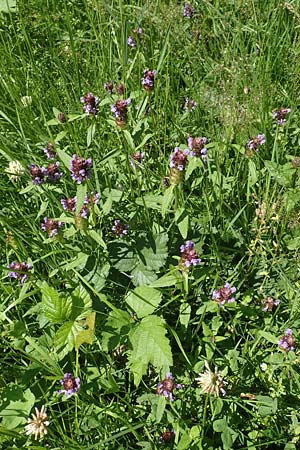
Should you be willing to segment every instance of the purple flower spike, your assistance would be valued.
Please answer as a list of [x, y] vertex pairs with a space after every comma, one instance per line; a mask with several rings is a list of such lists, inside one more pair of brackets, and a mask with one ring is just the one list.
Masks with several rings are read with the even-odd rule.
[[191, 99], [187, 98], [186, 99], [183, 109], [184, 108], [185, 111], [191, 111], [195, 110], [198, 105], [199, 104], [195, 101]]
[[154, 89], [154, 80], [157, 73], [157, 71], [155, 70], [144, 69], [144, 76], [141, 81], [142, 83], [143, 88], [147, 91], [153, 91]]
[[49, 141], [47, 145], [44, 149], [43, 147], [43, 151], [46, 155], [48, 159], [56, 159], [57, 155], [56, 151], [54, 149], [54, 143], [50, 142]]
[[57, 162], [51, 164], [47, 166], [47, 173], [48, 181], [55, 183], [55, 182], [59, 181], [63, 174], [59, 169], [60, 168], [60, 164], [57, 160]]
[[131, 36], [129, 36], [127, 40], [127, 44], [133, 48], [136, 48], [137, 46], [136, 40]]
[[177, 146], [174, 150], [174, 153], [171, 154], [170, 161], [170, 168], [176, 169], [183, 172], [187, 163], [187, 157], [189, 153], [189, 149], [184, 150], [180, 150]]
[[71, 161], [71, 169], [70, 167], [72, 179], [78, 184], [80, 184], [85, 181], [86, 181], [90, 178], [92, 170], [92, 160], [91, 158], [87, 159], [82, 158], [75, 154], [74, 154]]
[[164, 379], [158, 383], [156, 393], [163, 396], [171, 401], [174, 401], [173, 393], [174, 389], [182, 389], [185, 387], [181, 384], [177, 384], [173, 375], [169, 372], [168, 374], [167, 372], [165, 379]]
[[169, 430], [164, 431], [160, 437], [159, 438], [159, 442], [164, 443], [170, 443], [174, 442], [174, 441], [176, 434], [175, 430], [171, 430], [167, 429]]
[[32, 265], [28, 263], [22, 262], [21, 263], [17, 262], [12, 262], [9, 266], [8, 268], [12, 270], [7, 273], [10, 278], [14, 278], [20, 280], [20, 283], [23, 284], [27, 281], [28, 277], [28, 271], [32, 269]]
[[291, 109], [289, 108], [281, 108], [273, 112], [273, 117], [277, 122], [278, 125], [283, 125], [286, 123], [286, 119], [287, 115], [291, 112]]
[[191, 156], [195, 157], [199, 157], [200, 156], [204, 161], [207, 157], [207, 149], [205, 146], [207, 142], [207, 138], [205, 137], [198, 137], [194, 138], [190, 136], [188, 138], [188, 147], [190, 148], [191, 152], [190, 151]]
[[218, 289], [213, 292], [212, 297], [218, 303], [220, 307], [222, 307], [227, 303], [231, 303], [235, 301], [234, 297], [231, 296], [236, 292], [236, 289], [233, 285], [233, 287], [228, 283], [226, 283], [223, 288]]
[[120, 220], [116, 220], [114, 221], [114, 225], [112, 228], [113, 233], [121, 238], [128, 234], [129, 225], [127, 224], [122, 224]]
[[135, 152], [135, 153], [131, 155], [130, 162], [131, 165], [133, 169], [138, 169], [139, 165], [143, 164], [144, 162], [145, 157], [145, 153], [143, 152]]
[[267, 297], [263, 299], [262, 304], [262, 311], [267, 312], [272, 312], [274, 308], [280, 304], [280, 300], [275, 300], [271, 297]]
[[76, 197], [72, 197], [74, 198], [61, 199], [61, 201], [60, 201], [62, 205], [64, 210], [68, 212], [74, 212], [76, 209]]
[[184, 17], [192, 18], [194, 16], [195, 12], [195, 10], [191, 4], [187, 3], [185, 3], [184, 9], [183, 13]]
[[64, 373], [64, 378], [60, 380], [61, 385], [62, 383], [63, 389], [62, 389], [56, 392], [59, 394], [64, 394], [68, 397], [74, 394], [77, 394], [79, 390], [80, 386], [80, 379], [79, 377], [75, 378], [72, 373], [66, 373], [65, 375]]
[[85, 105], [83, 105], [83, 109], [85, 112], [87, 116], [94, 115], [92, 116], [96, 116], [97, 115], [99, 111], [98, 107], [99, 103], [99, 98], [94, 96], [91, 92], [89, 93], [88, 93], [84, 96], [80, 98], [81, 102]]
[[112, 80], [111, 82], [105, 83], [104, 84], [104, 89], [110, 93], [111, 94], [113, 94], [114, 87], [114, 83]]
[[254, 150], [258, 152], [260, 146], [265, 144], [265, 135], [263, 134], [259, 134], [254, 138], [249, 140], [247, 146], [250, 150]]
[[131, 103], [131, 99], [129, 98], [125, 100], [118, 100], [115, 104], [111, 106], [111, 110], [114, 116], [116, 123], [118, 126], [122, 126], [126, 124], [128, 120], [128, 107]]
[[42, 184], [46, 182], [47, 173], [47, 169], [44, 167], [38, 167], [37, 165], [33, 164], [32, 163], [29, 167], [32, 180], [33, 184]]
[[293, 332], [291, 329], [287, 329], [284, 336], [278, 341], [278, 346], [285, 351], [294, 351], [295, 349], [295, 339], [293, 336]]
[[179, 262], [179, 266], [181, 270], [185, 270], [192, 266], [196, 266], [200, 264], [201, 260], [198, 255], [197, 251], [195, 250], [195, 246], [194, 242], [190, 241], [186, 241], [186, 245], [181, 245], [180, 249], [181, 253], [181, 258]]
[[47, 232], [48, 236], [51, 238], [52, 238], [58, 235], [59, 231], [59, 228], [61, 228], [64, 226], [64, 222], [60, 221], [56, 221], [56, 220], [45, 217], [41, 226], [42, 229]]

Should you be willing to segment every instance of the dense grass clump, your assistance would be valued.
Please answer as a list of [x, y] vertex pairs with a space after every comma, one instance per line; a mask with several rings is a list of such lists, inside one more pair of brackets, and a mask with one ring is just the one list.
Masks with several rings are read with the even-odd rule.
[[300, 79], [300, 6], [298, 1], [210, 0], [183, 2], [172, 0], [0, 0], [0, 224], [1, 304], [0, 447], [7, 450], [24, 448], [59, 450], [133, 449], [156, 450], [164, 447], [182, 450], [244, 449], [297, 450], [300, 440], [300, 373], [299, 369], [300, 337], [299, 247], [300, 243], [300, 136], [298, 103]]

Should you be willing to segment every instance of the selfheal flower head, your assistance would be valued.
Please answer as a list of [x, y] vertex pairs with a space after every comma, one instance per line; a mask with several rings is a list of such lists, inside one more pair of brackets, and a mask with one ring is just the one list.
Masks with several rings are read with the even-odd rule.
[[47, 427], [50, 423], [47, 419], [46, 409], [44, 405], [42, 405], [40, 412], [37, 407], [36, 409], [35, 407], [35, 415], [33, 412], [32, 417], [33, 418], [28, 418], [27, 422], [29, 423], [25, 426], [26, 434], [27, 435], [34, 435], [35, 440], [36, 440], [43, 437], [43, 436], [47, 434]]
[[191, 4], [187, 3], [185, 3], [184, 9], [183, 13], [184, 17], [192, 18], [194, 16], [195, 12], [195, 10]]
[[31, 164], [29, 167], [29, 169], [33, 184], [42, 184], [46, 182], [47, 173], [47, 169], [44, 167], [40, 167], [35, 164]]
[[71, 165], [70, 169], [72, 178], [77, 184], [81, 184], [82, 182], [86, 181], [90, 178], [92, 171], [92, 160], [91, 158], [85, 159], [75, 154], [74, 154], [71, 161]]
[[131, 36], [129, 36], [127, 40], [127, 44], [133, 48], [136, 48], [137, 46], [136, 40]]
[[114, 221], [114, 224], [112, 228], [113, 233], [121, 238], [128, 234], [129, 225], [127, 224], [122, 224], [120, 220], [119, 221], [118, 219]]
[[63, 174], [59, 169], [60, 169], [60, 164], [57, 160], [57, 162], [51, 164], [47, 166], [47, 177], [48, 181], [55, 183], [55, 182], [59, 181]]
[[13, 161], [10, 161], [8, 166], [5, 170], [5, 174], [6, 172], [8, 176], [11, 181], [18, 181], [22, 175], [23, 175], [25, 170], [21, 163], [17, 160]]
[[205, 137], [196, 137], [194, 138], [190, 136], [188, 138], [188, 147], [190, 148], [191, 152], [190, 151], [191, 156], [196, 156], [196, 157], [200, 156], [204, 161], [207, 157], [207, 149], [205, 146], [207, 142], [207, 138]]
[[271, 297], [267, 297], [263, 299], [262, 304], [262, 311], [266, 312], [269, 311], [273, 311], [273, 309], [280, 304], [280, 300], [275, 300]]
[[55, 148], [55, 144], [51, 142], [48, 142], [46, 147], [42, 149], [44, 150], [43, 151], [46, 155], [48, 159], [56, 159], [57, 155], [57, 154], [54, 148]]
[[174, 399], [173, 394], [174, 389], [183, 389], [184, 385], [176, 383], [175, 379], [171, 372], [168, 372], [166, 375], [165, 379], [164, 379], [158, 383], [156, 393], [163, 396], [171, 401], [175, 400]]
[[285, 351], [294, 351], [295, 349], [295, 338], [293, 337], [293, 333], [292, 329], [287, 329], [284, 336], [278, 341], [278, 346]]
[[181, 253], [181, 258], [179, 262], [179, 266], [181, 270], [185, 270], [189, 268], [191, 266], [196, 266], [200, 264], [201, 260], [198, 255], [197, 251], [195, 250], [195, 246], [194, 242], [190, 241], [186, 241], [186, 245], [181, 245], [180, 249]]
[[76, 196], [72, 198], [62, 199], [60, 201], [62, 205], [64, 210], [68, 212], [74, 212], [76, 209]]
[[185, 111], [191, 111], [195, 110], [198, 105], [198, 103], [196, 101], [189, 98], [186, 98], [185, 102], [184, 107], [183, 107]]
[[57, 221], [53, 219], [49, 219], [48, 217], [45, 217], [41, 226], [42, 229], [47, 232], [48, 236], [51, 238], [55, 237], [59, 232], [59, 228], [61, 228], [64, 226], [64, 222], [60, 221]]
[[170, 157], [170, 168], [174, 168], [178, 170], [179, 171], [184, 171], [185, 167], [187, 163], [187, 157], [189, 153], [189, 149], [184, 150], [180, 150], [179, 147], [176, 147]]
[[247, 146], [250, 150], [253, 150], [258, 151], [260, 146], [265, 144], [265, 135], [263, 134], [258, 134], [256, 137], [249, 140]]
[[86, 113], [87, 116], [94, 115], [92, 116], [96, 116], [97, 115], [99, 111], [98, 107], [99, 103], [99, 98], [94, 96], [91, 92], [90, 92], [80, 98], [80, 99], [83, 104], [83, 109]]
[[281, 108], [273, 112], [273, 118], [276, 119], [278, 125], [283, 125], [286, 123], [286, 119], [287, 115], [291, 112], [291, 109], [289, 108]]
[[10, 278], [14, 278], [20, 280], [21, 284], [23, 284], [27, 281], [28, 277], [28, 271], [32, 269], [32, 265], [28, 263], [22, 262], [13, 262], [7, 267], [11, 270], [7, 273]]
[[114, 84], [114, 82], [112, 81], [110, 82], [104, 83], [104, 89], [106, 90], [111, 94], [113, 94]]
[[117, 125], [121, 127], [125, 125], [127, 125], [126, 124], [128, 120], [128, 107], [131, 103], [131, 99], [129, 98], [125, 100], [123, 100], [119, 99], [115, 104], [111, 106], [111, 110], [114, 116]]
[[56, 392], [59, 394], [64, 394], [68, 397], [74, 394], [77, 394], [79, 390], [80, 386], [80, 378], [78, 377], [75, 378], [72, 373], [64, 373], [64, 378], [60, 380], [60, 382], [63, 387], [64, 388]]
[[154, 70], [145, 69], [143, 78], [141, 79], [143, 88], [147, 91], [153, 91], [154, 89], [154, 82], [157, 72], [158, 71]]
[[159, 441], [163, 443], [170, 443], [174, 442], [174, 441], [176, 434], [175, 430], [171, 430], [167, 429], [169, 430], [164, 431], [160, 437], [159, 436]]
[[215, 367], [215, 372], [212, 372], [207, 361], [205, 361], [205, 366], [206, 370], [197, 378], [195, 379], [201, 387], [203, 393], [211, 394], [217, 397], [221, 395], [224, 396], [227, 394], [224, 388], [224, 384], [227, 384], [223, 379], [221, 375]]
[[232, 296], [236, 291], [236, 289], [233, 285], [233, 287], [228, 283], [226, 283], [223, 287], [213, 292], [212, 297], [219, 305], [221, 307], [225, 305], [225, 303], [231, 303], [235, 301], [234, 297]]
[[137, 169], [139, 166], [139, 164], [143, 164], [144, 162], [145, 157], [145, 153], [144, 152], [140, 152], [138, 151], [131, 155], [130, 162], [130, 163], [133, 168], [133, 169]]

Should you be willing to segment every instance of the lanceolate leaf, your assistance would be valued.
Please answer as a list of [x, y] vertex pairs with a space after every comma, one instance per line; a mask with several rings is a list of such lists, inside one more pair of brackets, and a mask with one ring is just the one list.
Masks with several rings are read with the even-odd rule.
[[169, 340], [166, 336], [165, 322], [162, 318], [152, 315], [142, 319], [141, 323], [133, 330], [130, 333], [129, 337], [132, 347], [129, 357], [129, 363], [130, 369], [134, 376], [134, 381], [137, 387], [138, 386], [143, 375], [147, 373], [148, 364], [150, 363], [155, 367], [157, 371], [167, 372], [173, 363], [171, 349]]

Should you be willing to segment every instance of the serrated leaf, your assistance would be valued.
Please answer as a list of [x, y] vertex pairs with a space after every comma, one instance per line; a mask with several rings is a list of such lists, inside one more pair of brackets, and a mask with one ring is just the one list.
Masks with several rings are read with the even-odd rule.
[[25, 424], [32, 408], [35, 402], [35, 397], [33, 393], [27, 388], [24, 392], [21, 387], [14, 385], [10, 385], [5, 387], [5, 389], [1, 393], [0, 417], [2, 417], [1, 425], [11, 430], [22, 424]]
[[92, 305], [92, 301], [90, 295], [82, 285], [80, 285], [76, 287], [76, 288], [72, 293], [70, 297], [71, 297], [72, 301], [72, 310], [71, 317], [73, 320], [78, 319], [76, 320], [81, 320], [85, 318], [91, 311]]
[[138, 318], [142, 318], [153, 313], [160, 303], [162, 299], [161, 293], [157, 290], [151, 287], [147, 286], [139, 286], [134, 289], [134, 291], [130, 292], [127, 296], [125, 300], [132, 310], [137, 314]]
[[54, 340], [54, 345], [60, 359], [61, 359], [74, 349], [77, 336], [78, 336], [82, 329], [81, 325], [76, 321], [68, 321], [60, 327], [55, 335]]
[[168, 254], [168, 246], [167, 248], [168, 237], [167, 233], [142, 235], [136, 240], [136, 249], [138, 257], [140, 260], [140, 262], [150, 270], [157, 271], [163, 266], [167, 258]]
[[166, 335], [165, 321], [160, 317], [152, 315], [146, 317], [130, 332], [129, 337], [132, 347], [132, 349], [129, 355], [129, 363], [130, 369], [134, 376], [135, 385], [138, 386], [143, 376], [147, 372], [148, 364], [152, 364], [158, 372], [161, 371], [167, 372], [173, 363], [172, 354], [169, 340]]
[[118, 309], [114, 310], [116, 311], [111, 311], [108, 319], [105, 324], [104, 329], [102, 333], [102, 345], [105, 351], [109, 351], [115, 348], [120, 345], [123, 337], [128, 335], [132, 322], [131, 318], [128, 312]]
[[50, 322], [55, 323], [62, 323], [70, 318], [72, 308], [72, 302], [70, 298], [61, 297], [59, 293], [55, 289], [51, 287], [45, 282], [41, 286], [43, 312], [45, 316]]
[[79, 323], [81, 325], [82, 329], [76, 337], [75, 342], [75, 349], [78, 350], [80, 346], [84, 343], [92, 344], [93, 342], [94, 335], [95, 321], [96, 313], [92, 312], [84, 319]]
[[152, 271], [148, 270], [147, 267], [140, 263], [132, 270], [131, 274], [132, 278], [132, 282], [133, 282], [135, 286], [140, 286], [149, 285], [153, 283], [157, 278], [156, 274]]

